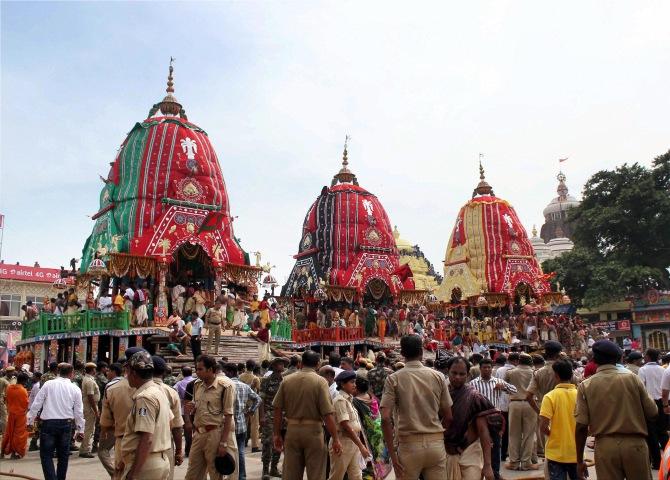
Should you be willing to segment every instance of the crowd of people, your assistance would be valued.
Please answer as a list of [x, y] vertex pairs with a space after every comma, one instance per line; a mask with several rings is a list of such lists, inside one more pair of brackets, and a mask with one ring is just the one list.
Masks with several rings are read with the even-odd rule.
[[45, 479], [65, 480], [71, 451], [86, 459], [97, 455], [112, 479], [171, 479], [188, 456], [185, 479], [246, 478], [246, 448], [250, 439], [252, 452], [262, 451], [263, 478], [308, 479], [383, 479], [393, 470], [397, 479], [499, 479], [507, 471], [545, 469], [546, 479], [585, 479], [587, 468], [584, 458], [588, 435], [595, 437], [595, 467], [599, 479], [650, 479], [651, 469], [661, 467], [662, 452], [668, 440], [670, 369], [658, 350], [624, 351], [614, 342], [602, 338], [592, 345], [590, 359], [584, 363], [571, 359], [557, 340], [545, 341], [542, 355], [531, 355], [513, 347], [507, 353], [498, 348], [465, 356], [462, 351], [438, 349], [435, 359], [424, 359], [424, 340], [416, 334], [402, 336], [399, 349], [341, 357], [335, 350], [325, 359], [309, 348], [300, 356], [237, 364], [206, 355], [197, 357], [195, 374], [189, 365], [173, 376], [164, 359], [137, 347], [128, 349], [118, 363], [50, 364], [46, 374], [31, 373], [29, 365], [6, 367], [0, 379], [0, 420], [3, 454], [19, 460], [30, 450], [39, 450]]

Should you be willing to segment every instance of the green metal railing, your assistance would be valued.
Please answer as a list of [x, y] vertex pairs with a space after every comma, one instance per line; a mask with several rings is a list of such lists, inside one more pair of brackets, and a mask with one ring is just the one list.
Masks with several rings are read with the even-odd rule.
[[38, 336], [70, 332], [82, 332], [102, 330], [128, 330], [130, 327], [130, 313], [126, 311], [117, 312], [83, 311], [75, 314], [58, 315], [47, 313], [41, 313], [39, 317], [29, 322], [24, 322], [22, 328], [22, 339], [32, 338]]
[[292, 338], [292, 329], [290, 321], [286, 320], [282, 320], [278, 321], [273, 321], [270, 328], [272, 339], [285, 340], [290, 341]]

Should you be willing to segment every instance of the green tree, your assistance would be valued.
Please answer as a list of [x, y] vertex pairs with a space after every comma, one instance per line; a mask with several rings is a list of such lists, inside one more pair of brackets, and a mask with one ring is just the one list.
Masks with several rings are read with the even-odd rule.
[[574, 227], [573, 239], [575, 248], [556, 259], [549, 260], [543, 263], [543, 270], [556, 272], [556, 278], [578, 305], [594, 306], [609, 301], [619, 300], [631, 294], [641, 293], [650, 288], [665, 288], [670, 286], [670, 276], [668, 270], [670, 263], [670, 151], [654, 159], [651, 169], [638, 164], [620, 166], [616, 169], [597, 172], [584, 185], [582, 204], [570, 211], [570, 219]]

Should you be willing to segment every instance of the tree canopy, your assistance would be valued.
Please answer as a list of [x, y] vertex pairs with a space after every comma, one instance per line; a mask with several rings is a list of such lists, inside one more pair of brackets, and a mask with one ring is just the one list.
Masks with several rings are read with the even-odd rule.
[[639, 294], [651, 288], [670, 288], [670, 157], [670, 156], [670, 151], [654, 159], [651, 169], [636, 163], [598, 172], [585, 183], [581, 205], [570, 210], [569, 217], [574, 229], [573, 239], [575, 246], [573, 250], [543, 263], [544, 272], [556, 272], [556, 278], [566, 290], [575, 303], [591, 307], [610, 301], [620, 300], [631, 294]]

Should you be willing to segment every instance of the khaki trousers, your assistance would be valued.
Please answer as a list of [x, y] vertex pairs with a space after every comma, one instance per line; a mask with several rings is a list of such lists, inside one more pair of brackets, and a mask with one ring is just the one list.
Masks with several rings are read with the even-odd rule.
[[509, 408], [509, 460], [511, 464], [525, 468], [531, 465], [531, 461], [537, 425], [537, 415], [533, 410], [528, 402], [524, 401], [511, 401]]
[[359, 464], [359, 460], [361, 456], [360, 451], [354, 442], [350, 438], [346, 437], [340, 436], [342, 447], [342, 451], [341, 455], [335, 455], [332, 451], [332, 440], [329, 448], [330, 462], [330, 471], [329, 480], [342, 480], [346, 473], [348, 480], [362, 480], [362, 472]]
[[98, 445], [98, 458], [100, 459], [101, 463], [112, 479], [115, 474], [115, 467], [114, 460], [111, 454], [111, 449], [115, 447], [115, 443], [116, 439], [112, 433], [105, 435], [106, 436], [101, 435]]
[[[222, 476], [216, 470], [214, 464], [214, 459], [216, 458], [221, 436], [220, 430], [216, 429], [208, 432], [200, 433], [194, 430], [193, 438], [189, 458], [188, 469], [185, 476], [185, 480], [205, 480], [208, 473], [210, 480], [221, 480]], [[227, 452], [235, 459], [236, 465], [236, 470], [226, 479], [233, 480], [238, 480], [238, 466], [237, 466], [239, 455], [233, 426], [227, 441], [228, 445]]]
[[249, 427], [251, 443], [252, 448], [260, 448], [260, 438], [259, 415], [259, 409], [256, 410], [250, 419], [250, 427]]
[[0, 436], [3, 435], [5, 430], [8, 418], [8, 414], [5, 403], [5, 398], [3, 397], [0, 401]]
[[595, 453], [595, 463], [597, 478], [611, 480], [646, 480], [651, 479], [651, 469], [648, 448], [644, 437], [628, 435], [607, 435], [596, 438]]
[[[116, 472], [118, 468], [122, 462], [121, 451], [121, 443], [124, 436], [116, 437], [114, 447], [114, 467]], [[115, 473], [112, 480], [120, 480], [120, 474]]]
[[327, 452], [325, 444], [322, 425], [316, 424], [292, 424], [288, 425], [284, 443], [283, 478], [288, 480], [297, 479], [302, 479], [305, 472], [308, 480], [323, 480], [326, 476], [326, 460]]
[[442, 433], [436, 434], [418, 434], [399, 438], [398, 451], [399, 460], [404, 469], [404, 473], [402, 477], [397, 477], [396, 480], [417, 480], [421, 474], [424, 480], [443, 480], [447, 478], [446, 461], [447, 456]]
[[211, 354], [211, 349], [213, 339], [215, 343], [214, 350], [214, 354], [217, 355], [218, 353], [221, 334], [221, 325], [207, 324], [208, 332], [208, 337], [206, 351], [207, 354]]
[[[459, 455], [453, 455], [447, 454], [447, 478], [459, 478], [462, 480], [481, 480], [482, 476], [483, 462], [483, 454], [480, 441], [477, 440], [471, 444]], [[449, 475], [449, 472], [453, 472], [453, 475]]]
[[[169, 473], [169, 460], [166, 452], [155, 452], [149, 454], [146, 461], [139, 472], [137, 472], [134, 478], [144, 480], [167, 480]], [[125, 468], [120, 480], [124, 480], [132, 467], [133, 455], [128, 457], [124, 458], [125, 464]]]
[[95, 430], [95, 426], [97, 419], [93, 411], [87, 408], [84, 412], [85, 427], [84, 432], [84, 437], [82, 442], [80, 446], [80, 453], [90, 453], [92, 445], [93, 437]]

